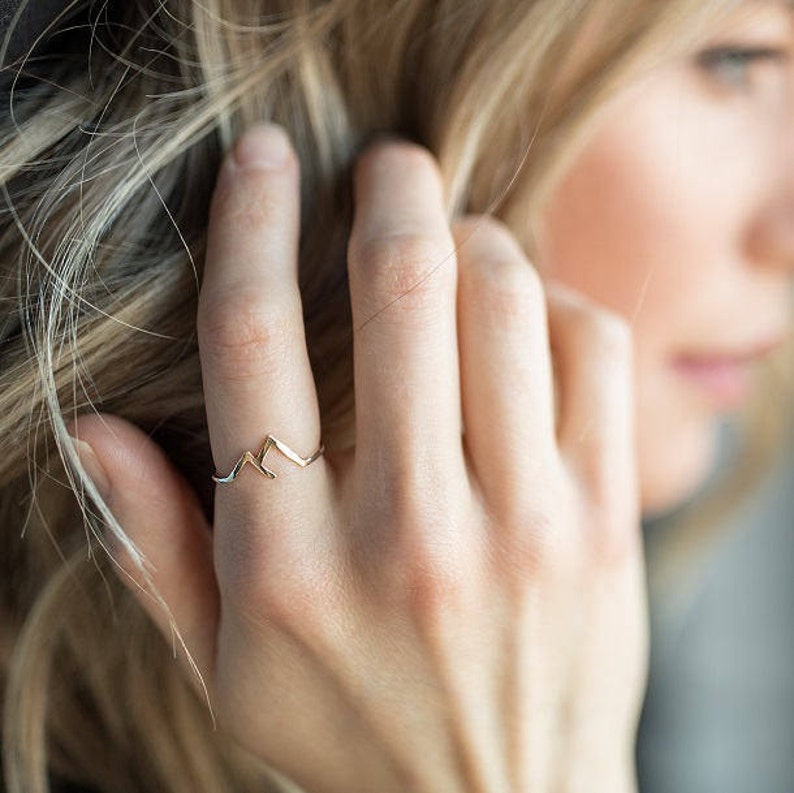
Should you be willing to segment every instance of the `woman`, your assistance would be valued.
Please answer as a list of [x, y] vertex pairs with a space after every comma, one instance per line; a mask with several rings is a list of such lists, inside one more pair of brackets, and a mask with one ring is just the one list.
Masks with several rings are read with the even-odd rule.
[[[782, 2], [408, 2], [226, 2], [113, 6], [85, 20], [79, 3], [53, 23], [47, 52], [22, 62], [9, 89], [2, 164], [7, 210], [0, 249], [6, 269], [2, 352], [4, 605], [7, 688], [4, 763], [9, 791], [45, 790], [47, 771], [97, 790], [242, 790], [294, 780], [307, 791], [634, 790], [633, 745], [647, 670], [647, 625], [640, 521], [692, 496], [714, 463], [716, 418], [747, 400], [753, 365], [779, 347], [789, 330], [794, 170], [790, 8]], [[46, 476], [29, 478], [28, 454]]]

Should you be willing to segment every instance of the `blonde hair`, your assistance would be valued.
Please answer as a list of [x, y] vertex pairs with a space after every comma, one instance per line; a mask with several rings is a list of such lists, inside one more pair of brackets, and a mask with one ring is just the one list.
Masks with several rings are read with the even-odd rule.
[[[206, 708], [180, 673], [169, 647], [114, 575], [106, 553], [96, 553], [104, 523], [129, 543], [78, 462], [65, 424], [86, 409], [116, 414], [142, 427], [161, 445], [199, 494], [208, 516], [212, 514], [211, 470], [194, 325], [209, 197], [220, 157], [243, 128], [256, 120], [273, 119], [288, 128], [302, 165], [302, 225], [300, 277], [310, 355], [318, 387], [326, 445], [345, 446], [352, 436], [352, 358], [345, 250], [352, 214], [349, 186], [351, 162], [373, 134], [389, 131], [417, 140], [437, 155], [451, 217], [461, 212], [490, 212], [507, 221], [531, 253], [533, 219], [548, 192], [580, 148], [611, 93], [664, 49], [685, 44], [708, 20], [736, 3], [723, 0], [276, 0], [141, 1], [88, 7], [88, 2], [70, 2], [49, 31], [51, 54], [34, 49], [3, 76], [7, 110], [0, 120], [0, 188], [5, 196], [0, 234], [0, 572], [5, 776], [9, 793], [44, 793], [51, 773], [105, 791], [230, 791], [288, 784], [214, 733]], [[574, 69], [568, 57], [593, 20], [609, 18]]]

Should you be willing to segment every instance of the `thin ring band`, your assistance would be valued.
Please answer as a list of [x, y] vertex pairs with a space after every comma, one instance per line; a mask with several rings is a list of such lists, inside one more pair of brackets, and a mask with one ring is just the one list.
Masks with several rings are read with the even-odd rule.
[[268, 434], [259, 452], [255, 455], [248, 450], [244, 452], [235, 464], [230, 473], [225, 476], [220, 476], [216, 473], [212, 478], [214, 482], [221, 484], [232, 482], [245, 465], [249, 463], [258, 471], [268, 478], [273, 479], [277, 477], [276, 473], [264, 466], [264, 458], [270, 449], [274, 447], [290, 460], [301, 467], [306, 467], [323, 454], [325, 448], [322, 443], [311, 456], [304, 458], [273, 436]]

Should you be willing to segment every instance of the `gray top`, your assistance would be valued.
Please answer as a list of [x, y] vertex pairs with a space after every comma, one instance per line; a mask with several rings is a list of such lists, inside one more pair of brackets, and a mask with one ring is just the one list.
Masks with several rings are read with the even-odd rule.
[[638, 769], [641, 793], [791, 793], [794, 789], [794, 448], [783, 466], [769, 477], [756, 497], [732, 520], [713, 555], [708, 559], [684, 613], [674, 622], [662, 618], [665, 603], [651, 603], [652, 654], [650, 683], [638, 741]]

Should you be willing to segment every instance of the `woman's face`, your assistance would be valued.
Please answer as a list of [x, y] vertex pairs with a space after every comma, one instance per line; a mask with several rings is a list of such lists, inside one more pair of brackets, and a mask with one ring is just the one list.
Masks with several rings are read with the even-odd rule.
[[541, 272], [582, 291], [632, 321], [635, 337], [639, 457], [643, 510], [646, 516], [672, 508], [702, 483], [715, 459], [717, 418], [746, 400], [758, 362], [788, 333], [791, 317], [791, 278], [794, 261], [794, 55], [791, 10], [780, 2], [753, 2], [732, 13], [693, 53], [643, 76], [617, 96], [593, 138], [554, 193], [541, 224], [538, 265]]

